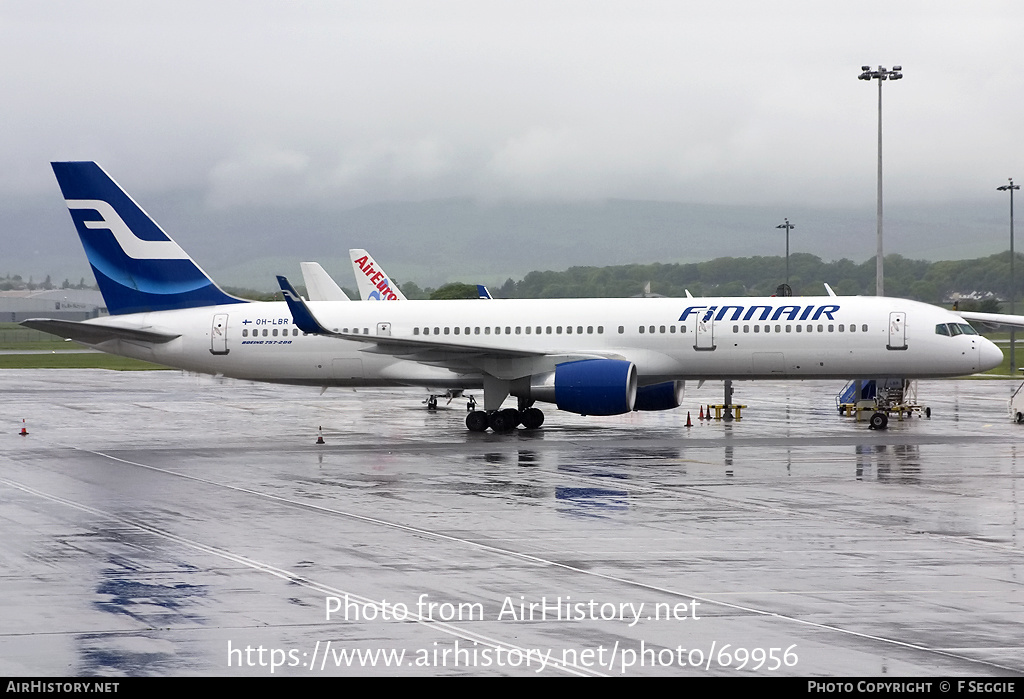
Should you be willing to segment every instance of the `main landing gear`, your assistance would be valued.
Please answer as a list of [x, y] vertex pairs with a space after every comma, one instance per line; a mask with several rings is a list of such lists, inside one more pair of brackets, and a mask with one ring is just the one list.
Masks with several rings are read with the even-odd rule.
[[507, 409], [487, 412], [483, 411], [474, 411], [467, 414], [466, 425], [469, 430], [475, 432], [484, 432], [489, 428], [496, 433], [505, 433], [513, 431], [521, 424], [526, 429], [531, 430], [539, 428], [544, 423], [544, 413], [539, 409], [530, 407], [523, 410]]

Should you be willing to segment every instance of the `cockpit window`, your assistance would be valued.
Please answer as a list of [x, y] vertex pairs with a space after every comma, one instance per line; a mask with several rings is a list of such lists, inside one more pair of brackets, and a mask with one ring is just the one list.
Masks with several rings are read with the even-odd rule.
[[946, 324], [937, 324], [935, 330], [936, 334], [946, 336], [956, 336], [961, 334], [972, 335], [978, 335], [978, 333], [970, 324], [964, 323], [950, 323]]

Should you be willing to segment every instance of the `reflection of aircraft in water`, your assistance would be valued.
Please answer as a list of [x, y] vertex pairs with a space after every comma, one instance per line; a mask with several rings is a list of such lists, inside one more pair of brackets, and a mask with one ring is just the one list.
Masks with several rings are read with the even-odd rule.
[[[914, 378], [957, 376], [993, 368], [1003, 360], [998, 347], [976, 334], [943, 335], [937, 329], [962, 320], [947, 310], [917, 302], [885, 297], [569, 299], [466, 301], [408, 301], [385, 304], [302, 300], [283, 277], [278, 278], [287, 302], [250, 302], [225, 294], [96, 163], [71, 162], [52, 165], [111, 315], [80, 322], [33, 318], [23, 324], [111, 352], [193, 371], [243, 379], [316, 386], [423, 386], [484, 389], [484, 410], [470, 412], [465, 422], [471, 431], [537, 429], [545, 418], [536, 403], [554, 403], [559, 409], [583, 415], [615, 415], [637, 410], [670, 410], [681, 405], [683, 380], [834, 379], [862, 376]], [[509, 395], [517, 398], [517, 408], [501, 409]]]
[[910, 484], [919, 484], [921, 480], [921, 465], [920, 446], [916, 444], [874, 444], [855, 446], [856, 466], [855, 474], [857, 480], [863, 480], [866, 472], [874, 465], [876, 480], [881, 483]]

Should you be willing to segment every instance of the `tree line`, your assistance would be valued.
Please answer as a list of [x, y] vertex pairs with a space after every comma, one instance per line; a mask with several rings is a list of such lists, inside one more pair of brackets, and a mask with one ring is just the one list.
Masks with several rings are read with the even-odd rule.
[[[649, 282], [651, 294], [682, 298], [688, 291], [695, 296], [770, 296], [786, 281], [786, 264], [784, 256], [719, 257], [705, 262], [636, 264], [601, 267], [573, 267], [563, 271], [532, 271], [517, 281], [509, 278], [500, 287], [488, 289], [495, 298], [544, 298], [627, 297], [641, 294]], [[972, 298], [977, 309], [983, 302], [986, 310], [998, 310], [999, 300], [1020, 299], [1024, 280], [1024, 255], [1015, 255], [1015, 285], [1010, 285], [1010, 257], [1008, 251], [982, 258], [934, 262], [908, 259], [900, 255], [885, 256], [885, 295], [912, 299], [939, 305], [946, 303], [956, 294]], [[795, 296], [823, 295], [825, 282], [839, 295], [873, 295], [875, 291], [875, 259], [871, 258], [859, 264], [847, 259], [826, 262], [811, 253], [793, 253], [789, 261], [789, 284]], [[457, 282], [434, 288], [423, 288], [411, 280], [397, 284], [409, 299], [477, 298], [476, 283]], [[43, 283], [24, 282], [20, 275], [0, 279], [0, 290], [31, 288], [54, 288], [48, 276]], [[241, 297], [260, 300], [280, 299], [280, 293], [230, 287], [225, 290]], [[97, 288], [83, 279], [75, 286], [65, 279], [61, 288]], [[345, 288], [350, 298], [356, 298], [355, 292]]]
[[[683, 298], [687, 290], [695, 296], [770, 296], [786, 281], [785, 257], [721, 257], [705, 262], [679, 264], [638, 264], [601, 267], [573, 267], [564, 271], [533, 271], [518, 281], [509, 279], [499, 287], [489, 289], [496, 298], [628, 297], [640, 294], [649, 281], [651, 294]], [[1011, 294], [1009, 251], [978, 259], [934, 262], [908, 259], [900, 255], [886, 255], [884, 269], [886, 295], [913, 299], [933, 304], [948, 303], [955, 294], [976, 299], [975, 306], [984, 301], [989, 310]], [[789, 283], [794, 295], [824, 295], [826, 282], [839, 295], [875, 295], [875, 258], [859, 264], [847, 259], [827, 262], [812, 254], [796, 253], [789, 257]], [[422, 289], [413, 283], [398, 283], [408, 298], [477, 298], [476, 285], [459, 282], [434, 289]], [[1015, 255], [1015, 297], [1020, 299], [1024, 273], [1024, 258]]]

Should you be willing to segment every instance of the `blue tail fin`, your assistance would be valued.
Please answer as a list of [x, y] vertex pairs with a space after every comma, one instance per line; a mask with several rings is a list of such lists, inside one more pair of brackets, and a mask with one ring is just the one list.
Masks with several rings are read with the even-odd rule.
[[52, 166], [110, 314], [124, 314], [246, 302], [222, 291], [184, 251], [94, 162], [53, 162]]

